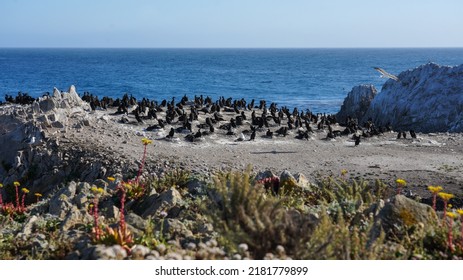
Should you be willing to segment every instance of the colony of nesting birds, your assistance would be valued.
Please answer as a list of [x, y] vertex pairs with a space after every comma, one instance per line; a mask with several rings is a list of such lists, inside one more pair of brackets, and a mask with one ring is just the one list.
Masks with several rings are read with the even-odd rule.
[[[92, 110], [100, 110], [115, 109], [114, 115], [121, 115], [120, 123], [132, 123], [129, 117], [134, 117], [137, 124], [142, 125], [149, 122], [146, 131], [164, 130], [166, 126], [170, 126], [170, 130], [165, 140], [179, 139], [175, 136], [179, 134], [187, 141], [192, 142], [200, 141], [205, 136], [213, 134], [219, 130], [227, 136], [235, 136], [237, 141], [252, 141], [259, 137], [269, 138], [293, 135], [296, 139], [309, 140], [314, 131], [324, 131], [328, 140], [338, 137], [352, 135], [355, 145], [359, 145], [362, 137], [366, 138], [379, 135], [392, 130], [390, 125], [378, 127], [370, 120], [363, 124], [359, 124], [357, 120], [348, 116], [346, 120], [337, 120], [335, 115], [314, 113], [309, 110], [299, 110], [298, 108], [278, 107], [276, 103], [267, 104], [266, 100], [260, 100], [257, 104], [253, 98], [249, 103], [244, 99], [236, 99], [220, 97], [216, 102], [209, 97], [197, 96], [191, 102], [185, 94], [178, 103], [173, 97], [171, 101], [163, 100], [161, 103], [144, 98], [140, 101], [131, 95], [126, 94], [121, 98], [116, 99], [109, 97], [100, 98], [86, 91], [81, 100], [88, 102]], [[25, 93], [20, 92], [16, 97], [5, 95], [6, 102], [25, 105], [33, 103], [35, 99]], [[407, 137], [405, 131], [400, 131], [397, 135], [398, 139]], [[410, 136], [416, 139], [416, 132], [410, 131]]]
[[[200, 141], [205, 136], [211, 135], [219, 132], [228, 136], [235, 137], [237, 141], [252, 141], [259, 137], [267, 138], [293, 136], [298, 139], [309, 140], [312, 133], [316, 131], [326, 131], [326, 139], [352, 135], [357, 146], [362, 137], [371, 137], [392, 130], [391, 126], [377, 127], [372, 121], [359, 125], [357, 120], [349, 117], [345, 120], [341, 120], [339, 125], [335, 115], [313, 113], [309, 110], [299, 110], [298, 108], [278, 107], [276, 103], [267, 104], [266, 100], [261, 100], [257, 103], [254, 99], [248, 102], [244, 99], [236, 99], [221, 97], [215, 101], [211, 97], [195, 96], [191, 102], [185, 94], [178, 103], [173, 97], [170, 101], [164, 100], [160, 103], [144, 98], [138, 102], [135, 97], [126, 94], [121, 98], [115, 99], [108, 97], [99, 98], [87, 92], [81, 98], [90, 104], [92, 110], [113, 108], [117, 109], [114, 114], [121, 114], [121, 123], [131, 123], [129, 116], [133, 116], [138, 124], [151, 123], [146, 127], [147, 131], [163, 130], [170, 127], [166, 140], [174, 139], [179, 133], [186, 141], [193, 142]], [[405, 131], [400, 133], [405, 136]]]

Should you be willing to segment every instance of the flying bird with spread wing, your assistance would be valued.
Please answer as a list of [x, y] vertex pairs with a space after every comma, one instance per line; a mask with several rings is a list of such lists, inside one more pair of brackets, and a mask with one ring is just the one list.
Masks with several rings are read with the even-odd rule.
[[378, 67], [374, 67], [374, 69], [378, 71], [380, 74], [381, 72], [381, 77], [384, 77], [392, 79], [396, 81], [399, 81], [399, 78], [398, 77], [387, 72], [383, 69]]

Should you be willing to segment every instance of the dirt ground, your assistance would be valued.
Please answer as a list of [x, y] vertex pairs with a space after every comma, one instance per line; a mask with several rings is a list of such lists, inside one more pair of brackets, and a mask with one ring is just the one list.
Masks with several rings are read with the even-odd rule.
[[[360, 145], [355, 146], [351, 136], [338, 137], [331, 140], [325, 139], [327, 131], [315, 129], [309, 140], [295, 139], [296, 131], [292, 130], [286, 137], [275, 135], [272, 139], [265, 137], [266, 128], [257, 131], [255, 141], [249, 141], [249, 134], [244, 141], [237, 141], [242, 130], [249, 130], [249, 125], [245, 124], [236, 130], [236, 135], [228, 136], [225, 130], [218, 129], [211, 135], [202, 137], [201, 141], [192, 143], [185, 140], [186, 133], [176, 133], [172, 141], [165, 138], [170, 129], [170, 125], [160, 130], [146, 132], [146, 128], [157, 122], [148, 120], [138, 124], [133, 116], [129, 115], [130, 124], [120, 124], [121, 115], [112, 115], [113, 111], [97, 110], [88, 114], [91, 125], [73, 129], [71, 122], [64, 133], [59, 133], [60, 137], [73, 143], [108, 151], [130, 160], [140, 160], [143, 149], [141, 138], [146, 137], [154, 140], [154, 145], [148, 146], [148, 162], [156, 162], [170, 168], [184, 168], [197, 173], [212, 172], [218, 170], [243, 170], [250, 164], [256, 172], [269, 170], [277, 174], [285, 170], [295, 173], [299, 172], [312, 179], [318, 175], [325, 176], [331, 175], [339, 176], [342, 169], [346, 169], [350, 178], [382, 179], [393, 188], [397, 178], [404, 178], [408, 183], [407, 190], [424, 198], [431, 196], [425, 188], [429, 185], [442, 185], [445, 191], [451, 192], [460, 197], [463, 195], [463, 135], [443, 133], [435, 134], [417, 134], [417, 139], [396, 139], [396, 132], [391, 132], [369, 138], [362, 138]], [[236, 114], [222, 112], [226, 121]], [[201, 112], [199, 122], [193, 123], [193, 127], [203, 122], [204, 116]], [[275, 126], [269, 128], [274, 131], [279, 127]]]

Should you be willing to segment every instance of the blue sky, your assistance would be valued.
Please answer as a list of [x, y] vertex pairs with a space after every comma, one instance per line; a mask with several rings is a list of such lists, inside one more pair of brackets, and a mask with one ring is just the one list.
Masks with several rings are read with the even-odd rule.
[[177, 47], [181, 48], [222, 47], [284, 47], [305, 48], [328, 47], [463, 47], [463, 1], [458, 0], [304, 0], [112, 0], [0, 0], [0, 47]]

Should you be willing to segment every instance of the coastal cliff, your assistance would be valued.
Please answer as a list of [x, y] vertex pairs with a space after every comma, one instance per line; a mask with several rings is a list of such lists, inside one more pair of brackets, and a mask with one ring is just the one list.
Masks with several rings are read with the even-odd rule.
[[389, 124], [396, 130], [413, 130], [425, 133], [436, 132], [463, 132], [463, 65], [453, 67], [447, 66], [440, 66], [433, 63], [429, 63], [410, 70], [404, 71], [398, 75], [398, 81], [390, 79], [383, 86], [380, 93], [375, 96], [362, 120], [364, 122], [371, 118], [376, 125], [381, 126]]

